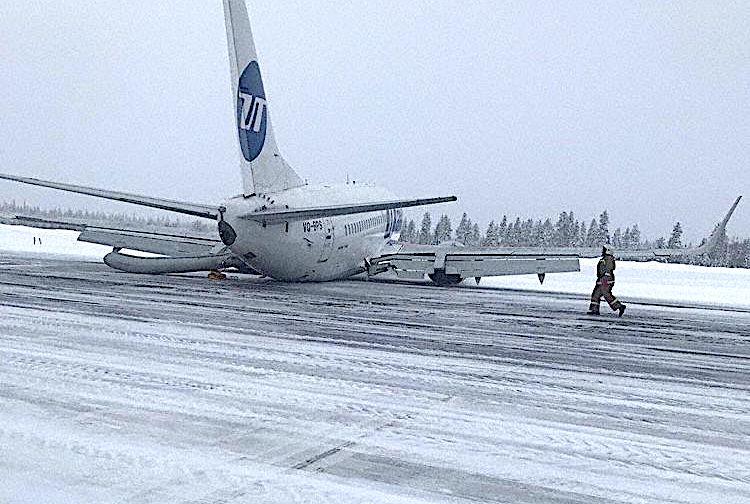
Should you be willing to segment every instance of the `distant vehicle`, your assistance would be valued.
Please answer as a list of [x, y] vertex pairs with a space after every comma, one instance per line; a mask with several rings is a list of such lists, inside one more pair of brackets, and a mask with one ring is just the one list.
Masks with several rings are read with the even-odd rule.
[[[100, 227], [72, 222], [58, 222], [19, 216], [0, 219], [2, 223], [81, 231], [78, 240], [112, 246], [114, 250], [103, 259], [108, 266], [128, 272], [155, 274], [218, 270], [230, 267], [257, 272], [282, 281], [325, 281], [346, 278], [363, 272], [372, 275], [394, 270], [399, 276], [423, 278], [427, 274], [436, 285], [453, 285], [466, 278], [498, 275], [537, 274], [542, 282], [546, 273], [579, 271], [579, 252], [570, 249], [474, 250], [440, 246], [410, 246], [397, 243], [401, 229], [403, 208], [456, 201], [455, 196], [414, 199], [398, 199], [388, 190], [365, 184], [307, 185], [279, 153], [270, 119], [269, 108], [244, 0], [223, 0], [235, 109], [243, 193], [215, 206], [170, 200], [4, 174], [0, 178], [170, 211], [217, 221], [217, 236], [212, 238]], [[154, 253], [161, 257], [139, 257], [125, 253], [122, 249]]]

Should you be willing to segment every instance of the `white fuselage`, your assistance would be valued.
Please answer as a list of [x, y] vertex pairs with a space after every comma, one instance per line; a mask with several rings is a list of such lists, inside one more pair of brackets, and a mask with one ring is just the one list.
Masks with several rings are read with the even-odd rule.
[[365, 203], [394, 199], [394, 195], [385, 189], [363, 184], [308, 186], [307, 185], [267, 195], [239, 196], [232, 198], [225, 203], [224, 221], [234, 229], [237, 239], [228, 247], [252, 268], [263, 274], [283, 281], [324, 281], [347, 277], [363, 272], [366, 260], [381, 253], [389, 242], [398, 239], [401, 223], [401, 210], [361, 213], [307, 220], [294, 220], [266, 225], [239, 216], [268, 209], [300, 208]]

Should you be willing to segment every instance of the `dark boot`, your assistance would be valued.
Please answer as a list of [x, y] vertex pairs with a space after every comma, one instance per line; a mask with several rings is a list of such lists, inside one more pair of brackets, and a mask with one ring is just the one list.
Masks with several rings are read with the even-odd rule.
[[588, 310], [587, 315], [600, 315], [600, 312], [598, 307], [591, 306], [589, 309], [589, 312]]
[[626, 309], [626, 305], [622, 304], [620, 304], [620, 306], [618, 309], [618, 317], [622, 317]]

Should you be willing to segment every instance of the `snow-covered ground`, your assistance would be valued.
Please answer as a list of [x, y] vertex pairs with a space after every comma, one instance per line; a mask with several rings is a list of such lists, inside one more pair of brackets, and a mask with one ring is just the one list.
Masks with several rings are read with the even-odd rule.
[[[614, 292], [624, 302], [631, 298], [669, 303], [685, 303], [750, 308], [750, 269], [702, 267], [698, 266], [652, 262], [634, 262], [618, 261], [615, 273], [616, 281]], [[541, 286], [535, 276], [497, 277], [482, 279], [481, 285], [506, 288], [578, 294], [585, 297], [590, 295], [594, 285], [597, 259], [582, 259], [580, 273], [549, 274]]]
[[37, 229], [23, 226], [12, 226], [0, 224], [0, 251], [25, 253], [40, 257], [63, 256], [80, 260], [100, 260], [113, 249], [110, 247], [77, 241], [78, 231]]
[[[139, 276], [116, 272], [97, 262], [71, 260], [72, 248], [64, 260], [25, 252], [0, 252], [0, 502], [143, 503], [169, 502], [376, 503], [417, 502], [612, 503], [750, 503], [750, 314], [747, 310], [715, 309], [633, 301], [625, 318], [583, 316], [587, 295], [540, 292], [533, 282], [526, 291], [474, 288], [445, 289], [416, 284], [350, 281], [317, 284], [286, 284], [237, 274], [218, 284], [199, 276]], [[624, 263], [617, 280], [624, 298], [629, 264]], [[591, 283], [590, 272], [582, 272], [580, 286]]]

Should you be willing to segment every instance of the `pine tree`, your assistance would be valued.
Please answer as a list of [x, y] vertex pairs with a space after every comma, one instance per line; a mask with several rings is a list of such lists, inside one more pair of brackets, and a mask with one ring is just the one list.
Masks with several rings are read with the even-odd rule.
[[599, 217], [599, 221], [598, 238], [600, 242], [599, 245], [606, 244], [610, 244], [609, 223], [609, 216], [607, 210], [604, 210], [602, 214], [601, 213]]
[[747, 268], [750, 264], [750, 240], [745, 240], [741, 241], [737, 239], [734, 239], [727, 244], [726, 263], [727, 267], [742, 267]]
[[637, 224], [633, 224], [631, 229], [630, 244], [630, 249], [637, 249], [641, 248], [641, 234], [639, 228]]
[[586, 234], [585, 247], [596, 247], [601, 245], [599, 238], [599, 229], [597, 225], [596, 219], [592, 219]]
[[408, 221], [407, 223], [402, 229], [399, 236], [399, 241], [404, 242], [409, 242], [408, 229]]
[[572, 247], [576, 246], [578, 242], [579, 237], [578, 222], [575, 218], [574, 211], [569, 211], [567, 219], [567, 235], [566, 239], [565, 246]]
[[488, 225], [484, 240], [482, 242], [482, 246], [495, 247], [499, 247], [499, 229], [497, 225], [492, 219]]
[[554, 228], [554, 236], [553, 241], [548, 244], [561, 247], [567, 247], [576, 246], [579, 241], [579, 226], [572, 211], [568, 212], [563, 211], [559, 216]]
[[543, 243], [543, 236], [542, 221], [538, 220], [533, 223], [531, 231], [531, 237], [530, 244], [535, 247], [541, 247]]
[[455, 237], [456, 235], [456, 241], [466, 245], [469, 241], [471, 236], [471, 227], [472, 229], [471, 219], [468, 218], [465, 211], [462, 216], [461, 220], [456, 230]]
[[417, 242], [418, 238], [415, 221], [412, 219], [410, 219], [405, 229], [408, 237], [408, 242], [413, 243]]
[[563, 211], [559, 216], [557, 221], [555, 225], [555, 232], [554, 245], [562, 247], [570, 238], [569, 234], [569, 230], [567, 229], [568, 217], [567, 212]]
[[407, 243], [414, 243], [416, 230], [416, 226], [413, 220], [409, 219], [406, 223], [402, 228], [399, 238], [399, 241]]
[[446, 214], [443, 214], [436, 225], [432, 243], [435, 244], [439, 244], [446, 241], [450, 241], [452, 238], [452, 228], [451, 224], [450, 219]]
[[612, 237], [612, 242], [613, 246], [617, 249], [622, 249], [623, 247], [622, 233], [620, 228], [619, 227], [615, 229], [615, 230]]
[[681, 248], [682, 246], [681, 239], [683, 232], [680, 222], [678, 221], [674, 226], [670, 237], [667, 244], [667, 248], [673, 249], [674, 248]]
[[555, 231], [554, 226], [550, 218], [548, 218], [541, 224], [541, 238], [540, 245], [547, 247], [553, 246], [554, 235]]
[[528, 219], [522, 222], [521, 227], [521, 233], [519, 243], [519, 245], [524, 246], [531, 246], [533, 239], [533, 229], [534, 223], [532, 219]]
[[626, 227], [626, 229], [621, 239], [622, 245], [621, 243], [621, 248], [624, 249], [630, 249], [631, 247], [631, 232], [630, 227]]
[[432, 242], [431, 221], [431, 217], [429, 212], [425, 212], [423, 216], [418, 237], [418, 244], [428, 244]]
[[[725, 266], [727, 263], [728, 241], [725, 229], [718, 237], [718, 243], [715, 249], [710, 253], [708, 255], [709, 264], [713, 266]], [[717, 224], [715, 229], [717, 229], [719, 225]]]
[[513, 224], [509, 226], [507, 234], [507, 245], [512, 247], [520, 245], [522, 237], [522, 226], [521, 222], [520, 217], [517, 217]]
[[498, 245], [508, 246], [508, 220], [506, 215], [504, 215], [498, 227], [497, 233], [498, 237]]
[[472, 227], [470, 241], [470, 245], [474, 246], [478, 246], [482, 241], [482, 237], [480, 229], [478, 224], [474, 223]]
[[588, 229], [586, 225], [585, 221], [581, 221], [580, 225], [579, 242], [578, 240], [579, 245], [583, 247], [587, 246], [588, 233]]
[[585, 223], [575, 220], [573, 230], [573, 246], [583, 247], [585, 238]]

